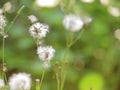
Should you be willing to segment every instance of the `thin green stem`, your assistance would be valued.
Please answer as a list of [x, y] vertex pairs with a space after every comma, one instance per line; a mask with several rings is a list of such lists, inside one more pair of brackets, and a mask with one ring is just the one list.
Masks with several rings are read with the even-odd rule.
[[69, 37], [66, 42], [67, 42], [67, 47], [69, 47], [69, 46], [73, 41], [74, 37], [74, 33], [73, 32], [69, 32]]
[[5, 73], [4, 68], [7, 68], [3, 65], [5, 65], [5, 39], [3, 35], [2, 44], [2, 67], [3, 79], [4, 77], [6, 84], [7, 82], [7, 78]]
[[61, 84], [61, 90], [63, 90], [64, 85], [66, 76], [66, 72], [65, 72], [62, 79]]
[[36, 90], [40, 90], [40, 83], [38, 82], [36, 82], [36, 87], [35, 88]]
[[3, 36], [2, 43], [2, 67], [3, 79], [4, 77], [4, 70], [3, 72], [4, 66], [4, 52], [5, 42], [5, 38]]
[[5, 80], [6, 84], [8, 82], [7, 79], [6, 73], [4, 74]]
[[69, 46], [70, 47], [76, 43], [81, 37], [84, 31], [83, 29], [79, 34], [77, 38], [74, 40], [72, 40], [74, 41], [70, 43]]
[[40, 90], [41, 90], [41, 88], [43, 81], [45, 73], [45, 70], [43, 70], [41, 79], [40, 86]]
[[17, 18], [20, 14], [24, 8], [26, 6], [23, 5], [17, 12], [16, 16], [15, 17], [12, 21], [10, 25], [6, 31], [6, 33], [10, 30], [14, 23]]
[[59, 78], [58, 73], [56, 73], [56, 77], [57, 83], [57, 90], [60, 90], [60, 82]]
[[[74, 37], [74, 33], [72, 32], [70, 32], [69, 35], [71, 37], [67, 37], [66, 35], [66, 48], [63, 55], [61, 59], [61, 61], [65, 61], [63, 63], [67, 61], [67, 52], [68, 52], [70, 48], [70, 45], [73, 41]], [[65, 72], [63, 67], [65, 66], [63, 64], [62, 67], [63, 73], [61, 73], [61, 79], [60, 90], [63, 90], [64, 85], [66, 76], [66, 70]]]

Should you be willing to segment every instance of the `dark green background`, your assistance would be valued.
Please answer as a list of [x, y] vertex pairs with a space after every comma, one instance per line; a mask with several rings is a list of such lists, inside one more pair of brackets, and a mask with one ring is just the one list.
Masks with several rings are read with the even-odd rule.
[[[6, 12], [6, 16], [8, 21], [7, 27], [9, 24], [14, 18], [16, 14], [16, 13], [22, 5], [25, 5], [25, 7], [21, 14], [19, 15], [10, 31], [8, 33], [9, 37], [6, 39], [5, 44], [5, 59], [8, 69], [7, 74], [8, 78], [11, 74], [19, 72], [26, 72], [31, 73], [33, 80], [33, 82], [35, 82], [35, 78], [40, 78], [42, 72], [41, 67], [41, 63], [36, 53], [36, 45], [33, 39], [30, 35], [28, 31], [30, 26], [30, 23], [27, 17], [29, 15], [33, 14], [37, 16], [40, 22], [45, 23], [47, 23], [50, 27], [50, 31], [46, 38], [45, 37], [44, 41], [47, 45], [51, 45], [55, 48], [56, 52], [55, 56], [51, 62], [52, 63], [52, 67], [46, 72], [45, 77], [43, 84], [43, 90], [56, 90], [56, 83], [55, 74], [53, 70], [53, 66], [55, 62], [59, 62], [66, 46], [65, 35], [67, 35], [64, 27], [62, 23], [64, 16], [65, 15], [69, 13], [76, 13], [83, 16], [86, 15], [90, 15], [93, 19], [92, 23], [91, 23], [84, 28], [85, 30], [78, 42], [74, 44], [71, 48], [68, 53], [68, 60], [70, 64], [67, 76], [64, 90], [79, 90], [78, 88], [78, 84], [84, 75], [91, 73], [89, 72], [94, 72], [100, 74], [104, 78], [105, 82], [104, 90], [120, 90], [120, 41], [116, 39], [114, 35], [114, 31], [119, 28], [120, 28], [120, 17], [113, 17], [108, 11], [108, 6], [104, 6], [100, 4], [99, 0], [95, 0], [95, 2], [90, 4], [84, 3], [79, 0], [76, 0], [74, 4], [70, 9], [66, 9], [69, 1], [66, 2], [65, 7], [65, 12], [62, 11], [59, 5], [53, 8], [44, 8], [36, 7], [34, 4], [34, 0], [10, 0], [14, 8], [14, 11], [11, 13]], [[111, 5], [118, 7], [120, 10], [120, 1], [118, 0], [111, 0]], [[2, 36], [0, 39], [0, 59], [2, 63]], [[0, 0], [0, 3], [1, 7], [9, 0]], [[77, 36], [77, 33], [74, 34]]]

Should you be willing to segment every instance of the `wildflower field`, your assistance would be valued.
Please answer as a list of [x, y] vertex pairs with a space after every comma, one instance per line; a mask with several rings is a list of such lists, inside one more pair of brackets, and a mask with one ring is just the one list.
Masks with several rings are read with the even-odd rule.
[[0, 0], [0, 90], [120, 90], [120, 0]]

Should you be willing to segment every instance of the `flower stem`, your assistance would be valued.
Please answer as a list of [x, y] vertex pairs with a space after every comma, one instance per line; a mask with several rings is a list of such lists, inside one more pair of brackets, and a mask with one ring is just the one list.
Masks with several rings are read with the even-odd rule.
[[64, 85], [66, 76], [66, 72], [65, 72], [61, 81], [61, 90], [63, 90]]
[[40, 90], [40, 83], [37, 82], [36, 85], [36, 90]]
[[4, 46], [5, 42], [5, 38], [3, 36], [2, 43], [2, 67], [3, 79], [4, 77], [4, 69], [3, 71], [4, 67], [4, 50], [5, 44]]
[[57, 90], [60, 90], [60, 83], [58, 73], [56, 73], [56, 77], [57, 83]]
[[2, 43], [2, 67], [3, 79], [4, 77], [6, 84], [7, 82], [7, 78], [4, 70], [5, 66], [4, 67], [5, 63], [5, 38], [3, 36]]
[[16, 16], [15, 17], [12, 21], [7, 30], [6, 29], [6, 33], [10, 30], [14, 23], [17, 18], [20, 14], [24, 8], [26, 6], [23, 5], [17, 12]]
[[70, 47], [76, 43], [81, 37], [84, 31], [83, 29], [79, 34], [77, 38], [70, 43], [69, 46]]
[[45, 73], [45, 69], [44, 71], [43, 69], [42, 76], [40, 84], [40, 90], [41, 90], [41, 88], [43, 81]]

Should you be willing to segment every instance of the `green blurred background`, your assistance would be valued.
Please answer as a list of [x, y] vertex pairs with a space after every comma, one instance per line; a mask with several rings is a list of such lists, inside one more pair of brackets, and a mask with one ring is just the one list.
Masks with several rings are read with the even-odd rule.
[[[36, 78], [40, 78], [42, 71], [41, 64], [36, 53], [36, 45], [33, 39], [30, 35], [28, 31], [30, 26], [30, 22], [27, 17], [27, 16], [32, 14], [37, 16], [40, 22], [45, 23], [47, 23], [50, 27], [50, 32], [44, 40], [45, 44], [47, 45], [51, 45], [55, 48], [56, 52], [55, 56], [52, 61], [52, 65], [50, 69], [46, 72], [45, 77], [42, 88], [42, 90], [57, 90], [55, 75], [53, 68], [54, 68], [54, 63], [59, 61], [63, 53], [66, 46], [65, 35], [67, 35], [64, 27], [62, 23], [64, 16], [65, 15], [69, 13], [78, 14], [82, 16], [87, 15], [91, 16], [92, 20], [92, 22], [84, 28], [85, 30], [78, 42], [74, 44], [71, 48], [68, 53], [69, 68], [67, 73], [65, 85], [64, 90], [89, 90], [91, 89], [87, 89], [93, 87], [91, 90], [120, 90], [120, 41], [115, 36], [115, 30], [120, 28], [120, 16], [115, 16], [110, 13], [109, 13], [108, 9], [111, 5], [112, 6], [116, 7], [119, 11], [120, 14], [120, 0], [108, 0], [110, 1], [109, 5], [103, 5], [100, 0], [96, 0], [92, 3], [85, 3], [80, 0], [63, 0], [64, 6], [62, 11], [61, 8], [60, 1], [56, 6], [52, 7], [40, 7], [35, 4], [36, 0], [0, 0], [0, 6], [2, 7], [5, 3], [9, 1], [12, 5], [11, 9], [7, 12], [6, 13], [7, 20], [8, 22], [8, 27], [10, 23], [14, 18], [16, 14], [16, 13], [23, 4], [25, 7], [21, 14], [19, 15], [10, 31], [8, 32], [9, 36], [6, 40], [5, 43], [5, 59], [7, 66], [8, 69], [7, 74], [8, 77], [12, 75], [13, 73], [22, 72], [26, 72], [31, 73], [33, 79], [33, 83], [34, 83]], [[0, 38], [0, 59], [2, 63], [2, 38]], [[70, 8], [68, 8], [69, 2], [73, 2]], [[101, 1], [105, 1], [107, 0], [103, 0]], [[77, 35], [77, 33], [74, 34]]]

